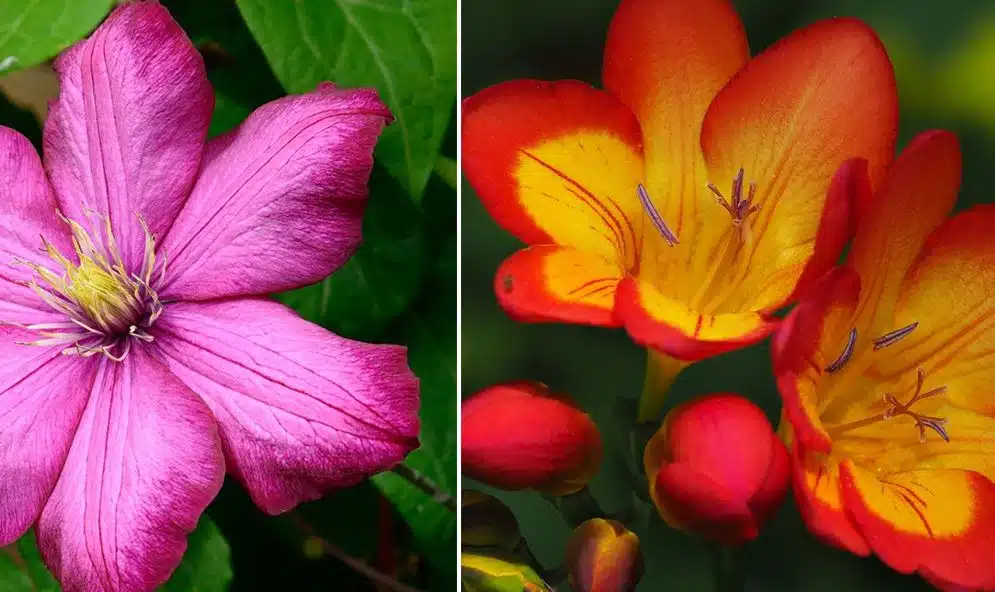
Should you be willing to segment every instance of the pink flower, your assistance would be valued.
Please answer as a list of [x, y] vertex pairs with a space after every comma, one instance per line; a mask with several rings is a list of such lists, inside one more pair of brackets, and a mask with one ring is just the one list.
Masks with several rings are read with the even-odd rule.
[[200, 56], [179, 27], [157, 2], [140, 2], [119, 7], [90, 38], [72, 47], [56, 61], [62, 92], [51, 108], [44, 135], [44, 168], [26, 138], [0, 127], [0, 383], [0, 546], [11, 543], [35, 524], [43, 558], [67, 591], [151, 590], [166, 580], [183, 555], [187, 536], [218, 491], [227, 467], [264, 511], [275, 514], [397, 464], [417, 443], [418, 388], [402, 347], [358, 343], [335, 336], [262, 296], [319, 281], [344, 263], [358, 245], [374, 144], [391, 115], [372, 90], [340, 90], [328, 84], [304, 95], [286, 97], [259, 108], [238, 130], [205, 142], [214, 99]]

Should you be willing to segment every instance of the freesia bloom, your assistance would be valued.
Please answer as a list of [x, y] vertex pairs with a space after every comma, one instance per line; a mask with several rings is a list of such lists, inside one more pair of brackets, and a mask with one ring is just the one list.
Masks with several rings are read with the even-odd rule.
[[[686, 363], [760, 341], [774, 330], [771, 315], [834, 262], [849, 237], [853, 195], [869, 184], [875, 188], [892, 158], [897, 119], [894, 73], [881, 44], [868, 26], [851, 19], [826, 20], [798, 31], [751, 60], [742, 24], [727, 0], [623, 0], [609, 28], [603, 68], [604, 91], [576, 81], [517, 80], [490, 87], [463, 102], [463, 169], [494, 221], [530, 246], [507, 259], [496, 273], [495, 288], [500, 303], [513, 317], [528, 321], [556, 321], [625, 328], [634, 340], [664, 354], [651, 361], [661, 367], [659, 392]], [[659, 400], [643, 405], [642, 419], [655, 418], [662, 406]]]
[[783, 501], [790, 484], [790, 459], [784, 444], [778, 439], [762, 410], [746, 398], [734, 394], [720, 393], [700, 397], [678, 406], [668, 413], [663, 425], [648, 443], [644, 455], [644, 465], [649, 480], [651, 497], [664, 520], [672, 526], [723, 544], [737, 545], [756, 538], [763, 523], [771, 518]]
[[553, 393], [545, 385], [535, 382], [515, 382], [496, 385], [483, 390], [464, 401], [461, 406], [461, 444], [463, 473], [486, 484], [505, 490], [535, 489], [556, 495], [573, 494], [586, 486], [599, 470], [603, 454], [602, 441], [596, 426], [586, 413], [565, 395]]
[[72, 47], [55, 61], [61, 88], [44, 128], [44, 167], [28, 141], [12, 130], [0, 128], [0, 375], [0, 546], [11, 543], [35, 523], [42, 556], [67, 591], [151, 590], [166, 580], [183, 555], [187, 536], [220, 487], [226, 468], [264, 511], [275, 514], [398, 463], [417, 443], [417, 384], [401, 347], [369, 345], [343, 339], [305, 321], [262, 295], [316, 282], [345, 262], [358, 244], [374, 143], [390, 114], [372, 90], [338, 90], [330, 85], [264, 105], [233, 132], [205, 143], [213, 98], [200, 55], [159, 3], [145, 2], [121, 5], [90, 38]]
[[914, 139], [897, 160], [882, 189], [861, 219], [846, 265], [827, 276], [821, 289], [791, 312], [775, 340], [774, 362], [795, 460], [794, 480], [797, 502], [810, 529], [828, 541], [862, 556], [873, 552], [894, 569], [904, 573], [917, 572], [944, 589], [995, 590], [995, 563], [991, 559], [991, 535], [995, 526], [995, 360], [992, 355], [995, 338], [995, 243], [991, 238], [995, 208], [985, 205], [946, 219], [954, 205], [960, 181], [961, 157], [955, 136], [945, 132], [929, 132]]
[[575, 529], [568, 542], [566, 552], [566, 564], [569, 570], [569, 580], [572, 588], [578, 592], [630, 592], [635, 590], [643, 574], [644, 566], [638, 537], [618, 522], [599, 518], [594, 518], [584, 522]]

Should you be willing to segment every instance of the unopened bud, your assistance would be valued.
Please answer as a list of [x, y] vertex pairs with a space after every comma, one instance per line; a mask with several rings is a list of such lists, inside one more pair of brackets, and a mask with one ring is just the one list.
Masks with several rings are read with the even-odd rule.
[[704, 396], [678, 406], [668, 414], [663, 425], [649, 442], [644, 454], [645, 469], [649, 479], [651, 496], [663, 519], [672, 526], [725, 545], [737, 545], [757, 537], [761, 524], [771, 517], [782, 502], [790, 483], [790, 461], [784, 445], [776, 436], [764, 413], [753, 403], [739, 395], [723, 393]]
[[587, 521], [578, 526], [569, 539], [566, 553], [571, 585], [576, 592], [631, 592], [635, 589], [643, 573], [643, 563], [638, 537], [616, 521], [598, 518]]
[[485, 389], [462, 403], [462, 445], [463, 472], [473, 479], [504, 490], [534, 489], [555, 495], [566, 495], [582, 489], [598, 471], [602, 457], [602, 441], [596, 426], [591, 419], [566, 396], [551, 393], [545, 385], [535, 382], [519, 382], [498, 385]]

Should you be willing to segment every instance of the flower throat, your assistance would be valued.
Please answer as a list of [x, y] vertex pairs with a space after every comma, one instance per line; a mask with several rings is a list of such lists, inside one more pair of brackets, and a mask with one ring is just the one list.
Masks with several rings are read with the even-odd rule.
[[[128, 274], [113, 235], [109, 218], [102, 218], [103, 224], [93, 225], [104, 232], [92, 237], [80, 223], [61, 217], [71, 229], [73, 247], [78, 263], [65, 256], [43, 237], [44, 248], [50, 259], [61, 268], [57, 273], [37, 263], [16, 259], [15, 264], [28, 266], [36, 273], [27, 284], [48, 306], [66, 317], [65, 321], [17, 326], [35, 332], [41, 337], [36, 341], [22, 344], [40, 346], [64, 346], [63, 354], [87, 357], [100, 354], [114, 361], [122, 361], [127, 355], [135, 339], [149, 343], [155, 339], [148, 331], [161, 314], [163, 307], [153, 286], [153, 274], [156, 266], [155, 239], [143, 218], [138, 214], [138, 221], [145, 235], [145, 247], [141, 273]], [[155, 284], [161, 285], [165, 272], [164, 261]]]

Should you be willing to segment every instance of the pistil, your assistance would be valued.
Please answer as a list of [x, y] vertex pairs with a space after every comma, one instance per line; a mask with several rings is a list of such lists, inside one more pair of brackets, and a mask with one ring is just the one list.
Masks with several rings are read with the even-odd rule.
[[933, 430], [946, 442], [950, 441], [949, 435], [945, 427], [948, 422], [945, 418], [921, 414], [911, 410], [912, 406], [920, 401], [940, 395], [946, 392], [946, 386], [940, 386], [924, 392], [925, 370], [918, 367], [916, 390], [912, 397], [905, 403], [900, 402], [892, 393], [885, 393], [885, 400], [890, 406], [881, 413], [859, 420], [831, 427], [827, 431], [831, 437], [835, 438], [844, 433], [871, 425], [903, 415], [913, 418], [920, 434], [920, 442], [925, 442], [927, 430]]
[[708, 183], [707, 187], [714, 195], [718, 204], [728, 212], [735, 226], [742, 226], [749, 216], [758, 211], [760, 207], [754, 203], [757, 186], [755, 182], [749, 183], [746, 198], [743, 195], [745, 172], [741, 167], [734, 178], [729, 199], [725, 197], [719, 188], [714, 183]]

